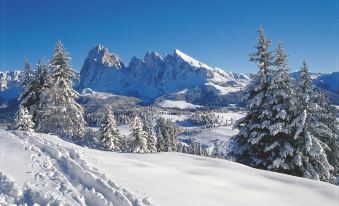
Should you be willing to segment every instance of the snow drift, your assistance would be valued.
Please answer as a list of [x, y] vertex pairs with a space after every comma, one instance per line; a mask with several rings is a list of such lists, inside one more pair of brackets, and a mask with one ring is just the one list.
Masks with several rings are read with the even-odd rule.
[[[19, 204], [26, 203], [78, 205], [197, 205], [209, 206], [226, 205], [313, 205], [338, 205], [339, 197], [339, 187], [326, 183], [265, 171], [255, 169], [229, 161], [177, 153], [164, 153], [142, 154], [120, 153], [106, 152], [84, 148], [62, 140], [55, 136], [23, 132], [9, 132], [0, 130], [0, 204], [13, 203]], [[150, 194], [151, 199], [144, 193]], [[116, 182], [123, 185], [121, 188]]]

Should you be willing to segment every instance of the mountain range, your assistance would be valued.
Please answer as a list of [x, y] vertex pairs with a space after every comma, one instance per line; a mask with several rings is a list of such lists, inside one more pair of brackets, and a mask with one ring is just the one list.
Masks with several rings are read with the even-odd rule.
[[[97, 92], [102, 92], [113, 93], [117, 95], [128, 96], [139, 98], [143, 103], [148, 104], [161, 101], [165, 99], [174, 100], [183, 100], [195, 104], [207, 106], [225, 106], [232, 103], [239, 103], [242, 96], [242, 91], [251, 79], [251, 75], [232, 72], [228, 72], [216, 67], [211, 67], [191, 57], [177, 49], [174, 50], [173, 54], [169, 54], [164, 57], [155, 52], [147, 52], [143, 58], [133, 57], [130, 62], [126, 65], [117, 54], [110, 53], [108, 49], [102, 45], [98, 45], [89, 51], [87, 58], [86, 58], [80, 71], [80, 82], [75, 82], [76, 88], [80, 91], [89, 88]], [[18, 95], [19, 91], [20, 71], [14, 71], [12, 72], [0, 72], [0, 106], [1, 101], [15, 99]], [[330, 74], [311, 73], [315, 85], [325, 90], [330, 96], [334, 103], [339, 104], [339, 72], [334, 72]], [[298, 72], [291, 73], [292, 77], [298, 80]]]
[[[116, 94], [141, 98], [145, 102], [152, 102], [160, 97], [166, 96], [170, 98], [181, 98], [191, 102], [203, 104], [219, 104], [228, 97], [240, 92], [249, 81], [250, 79], [247, 75], [231, 72], [227, 72], [218, 68], [213, 68], [191, 57], [176, 49], [173, 53], [163, 57], [155, 52], [147, 52], [142, 59], [133, 57], [126, 67], [117, 54], [111, 54], [108, 49], [100, 45], [98, 45], [90, 51], [81, 69], [80, 76], [80, 89], [89, 88], [101, 92], [111, 92]], [[211, 100], [206, 101], [206, 98]]]

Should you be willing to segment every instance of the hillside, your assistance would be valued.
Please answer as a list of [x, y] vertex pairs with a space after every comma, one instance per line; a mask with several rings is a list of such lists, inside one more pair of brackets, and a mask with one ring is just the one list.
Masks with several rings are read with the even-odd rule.
[[19, 132], [8, 132], [0, 130], [0, 204], [8, 203], [36, 202], [43, 205], [49, 204], [82, 205], [140, 205], [202, 205], [206, 206], [229, 205], [306, 205], [313, 206], [319, 205], [336, 206], [339, 200], [339, 187], [326, 183], [275, 173], [254, 169], [229, 161], [177, 153], [165, 153], [143, 154], [121, 153], [106, 152], [84, 148], [62, 140], [55, 136], [42, 134]]

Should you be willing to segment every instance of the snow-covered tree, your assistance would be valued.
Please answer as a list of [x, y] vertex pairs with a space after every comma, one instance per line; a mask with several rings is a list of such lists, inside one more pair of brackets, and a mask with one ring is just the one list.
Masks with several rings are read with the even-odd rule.
[[270, 120], [262, 123], [269, 128], [269, 135], [264, 142], [260, 142], [266, 147], [261, 147], [261, 153], [267, 156], [260, 167], [264, 169], [276, 171], [285, 173], [289, 173], [291, 166], [291, 160], [293, 153], [289, 153], [293, 139], [290, 128], [293, 104], [293, 98], [294, 92], [291, 78], [288, 74], [287, 63], [287, 56], [284, 51], [280, 42], [275, 52], [274, 65], [277, 69], [272, 71], [271, 81], [269, 85], [268, 93], [269, 99], [263, 106], [266, 110], [265, 113]]
[[105, 109], [105, 115], [101, 123], [99, 132], [100, 134], [100, 140], [102, 148], [106, 150], [115, 151], [119, 152], [122, 151], [121, 137], [119, 131], [117, 127], [115, 118], [111, 111], [109, 107]]
[[157, 138], [153, 131], [153, 128], [151, 127], [147, 127], [146, 131], [147, 137], [147, 148], [149, 152], [157, 152]]
[[[32, 114], [32, 119], [35, 124], [37, 124], [39, 112], [39, 107], [42, 89], [45, 81], [46, 81], [48, 73], [47, 72], [47, 66], [40, 61], [39, 61], [37, 65], [37, 69], [34, 74], [34, 76], [31, 76], [32, 74], [31, 73], [27, 71], [25, 72], [25, 76], [29, 75], [30, 77], [25, 77], [26, 81], [25, 86], [19, 97], [20, 105], [28, 109], [29, 113]], [[30, 67], [28, 66], [24, 66], [28, 68]], [[27, 70], [31, 70], [29, 69], [24, 69]]]
[[143, 124], [141, 119], [137, 116], [136, 116], [132, 122], [131, 128], [131, 132], [130, 136], [132, 140], [131, 143], [131, 148], [132, 152], [140, 153], [144, 153], [148, 152], [147, 138], [147, 134], [143, 129]]
[[329, 103], [329, 99], [324, 92], [319, 90], [315, 90], [315, 97], [311, 99], [315, 101], [314, 102], [310, 114], [310, 119], [312, 127], [311, 128], [311, 133], [319, 139], [329, 147], [325, 148], [327, 156], [329, 162], [334, 168], [334, 174], [335, 172], [339, 173], [339, 132], [338, 123], [336, 119], [336, 108]]
[[157, 138], [155, 134], [154, 135], [153, 126], [154, 112], [150, 109], [149, 109], [145, 111], [147, 112], [142, 113], [142, 115], [141, 117], [143, 121], [143, 129], [146, 133], [147, 137], [147, 148], [149, 152], [157, 152], [157, 146], [156, 148], [157, 142]]
[[17, 112], [15, 116], [14, 124], [13, 125], [13, 129], [16, 130], [26, 131], [33, 132], [35, 126], [32, 120], [32, 115], [30, 115], [26, 107], [20, 106], [18, 111]]
[[31, 66], [28, 60], [26, 58], [24, 61], [24, 66], [23, 71], [21, 75], [20, 84], [21, 87], [24, 88], [34, 79], [34, 71], [33, 71]]
[[156, 135], [158, 140], [157, 143], [157, 149], [160, 153], [160, 151], [173, 152], [177, 150], [177, 143], [178, 145], [177, 135], [179, 134], [179, 130], [176, 124], [174, 123], [169, 119], [165, 119], [161, 117], [157, 120], [155, 129], [156, 131]]
[[156, 120], [155, 130], [157, 139], [157, 142], [156, 147], [158, 152], [166, 151], [165, 150], [165, 141], [164, 132], [163, 132], [166, 122], [167, 121], [163, 118], [161, 117]]
[[256, 47], [257, 51], [250, 55], [250, 60], [253, 62], [258, 64], [259, 71], [246, 88], [245, 91], [247, 93], [246, 98], [247, 115], [243, 118], [237, 121], [234, 127], [239, 129], [239, 133], [233, 138], [235, 145], [234, 154], [233, 154], [236, 161], [258, 168], [265, 168], [268, 166], [266, 161], [270, 154], [265, 151], [272, 138], [270, 125], [272, 125], [271, 117], [270, 104], [271, 98], [269, 90], [271, 86], [272, 76], [272, 69], [270, 68], [274, 63], [271, 50], [269, 52], [270, 41], [266, 39], [264, 31], [261, 27], [259, 30], [258, 43]]
[[68, 53], [66, 52], [62, 43], [58, 42], [56, 45], [54, 53], [49, 64], [50, 74], [44, 86], [40, 103], [40, 107], [41, 107], [38, 124], [38, 130], [42, 132], [52, 133], [75, 140], [78, 137], [82, 137], [84, 130], [84, 126], [83, 109], [76, 101], [79, 95], [72, 87], [72, 80], [76, 78], [76, 74], [70, 64], [70, 58]]
[[220, 150], [218, 142], [219, 142], [219, 139], [215, 139], [217, 140], [214, 140], [213, 145], [213, 149], [211, 155], [211, 157], [216, 158], [223, 158], [223, 156]]
[[48, 66], [44, 61], [40, 59], [37, 64], [37, 68], [35, 74], [36, 78], [39, 82], [41, 88], [45, 85], [49, 77], [49, 73]]
[[290, 153], [294, 153], [294, 157], [290, 161], [296, 166], [292, 170], [294, 175], [306, 177], [307, 178], [321, 180], [327, 182], [334, 182], [334, 177], [331, 173], [334, 168], [329, 164], [325, 150], [328, 146], [317, 137], [314, 131], [318, 129], [316, 124], [313, 120], [316, 105], [312, 101], [314, 93], [313, 83], [308, 70], [308, 65], [304, 61], [300, 74], [300, 78], [296, 98], [296, 104], [293, 117], [292, 126], [295, 141], [290, 149]]

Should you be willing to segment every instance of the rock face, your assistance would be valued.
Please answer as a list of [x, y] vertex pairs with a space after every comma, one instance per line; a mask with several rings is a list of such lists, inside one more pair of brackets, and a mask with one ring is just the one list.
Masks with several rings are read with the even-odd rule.
[[[168, 55], [164, 57], [155, 52], [147, 52], [142, 60], [134, 56], [126, 67], [117, 54], [109, 54], [108, 48], [98, 45], [90, 51], [84, 63], [80, 73], [80, 89], [89, 88], [101, 92], [111, 92], [117, 94], [137, 97], [147, 101], [152, 101], [164, 95], [171, 95], [173, 98], [179, 96], [189, 101], [193, 93], [200, 93], [200, 97], [214, 97], [226, 96], [241, 91], [251, 78], [242, 74], [230, 72], [226, 72], [218, 68], [213, 68], [190, 57], [179, 50], [175, 50], [172, 55]], [[201, 101], [196, 98], [194, 101]], [[213, 102], [214, 98], [209, 100]]]

